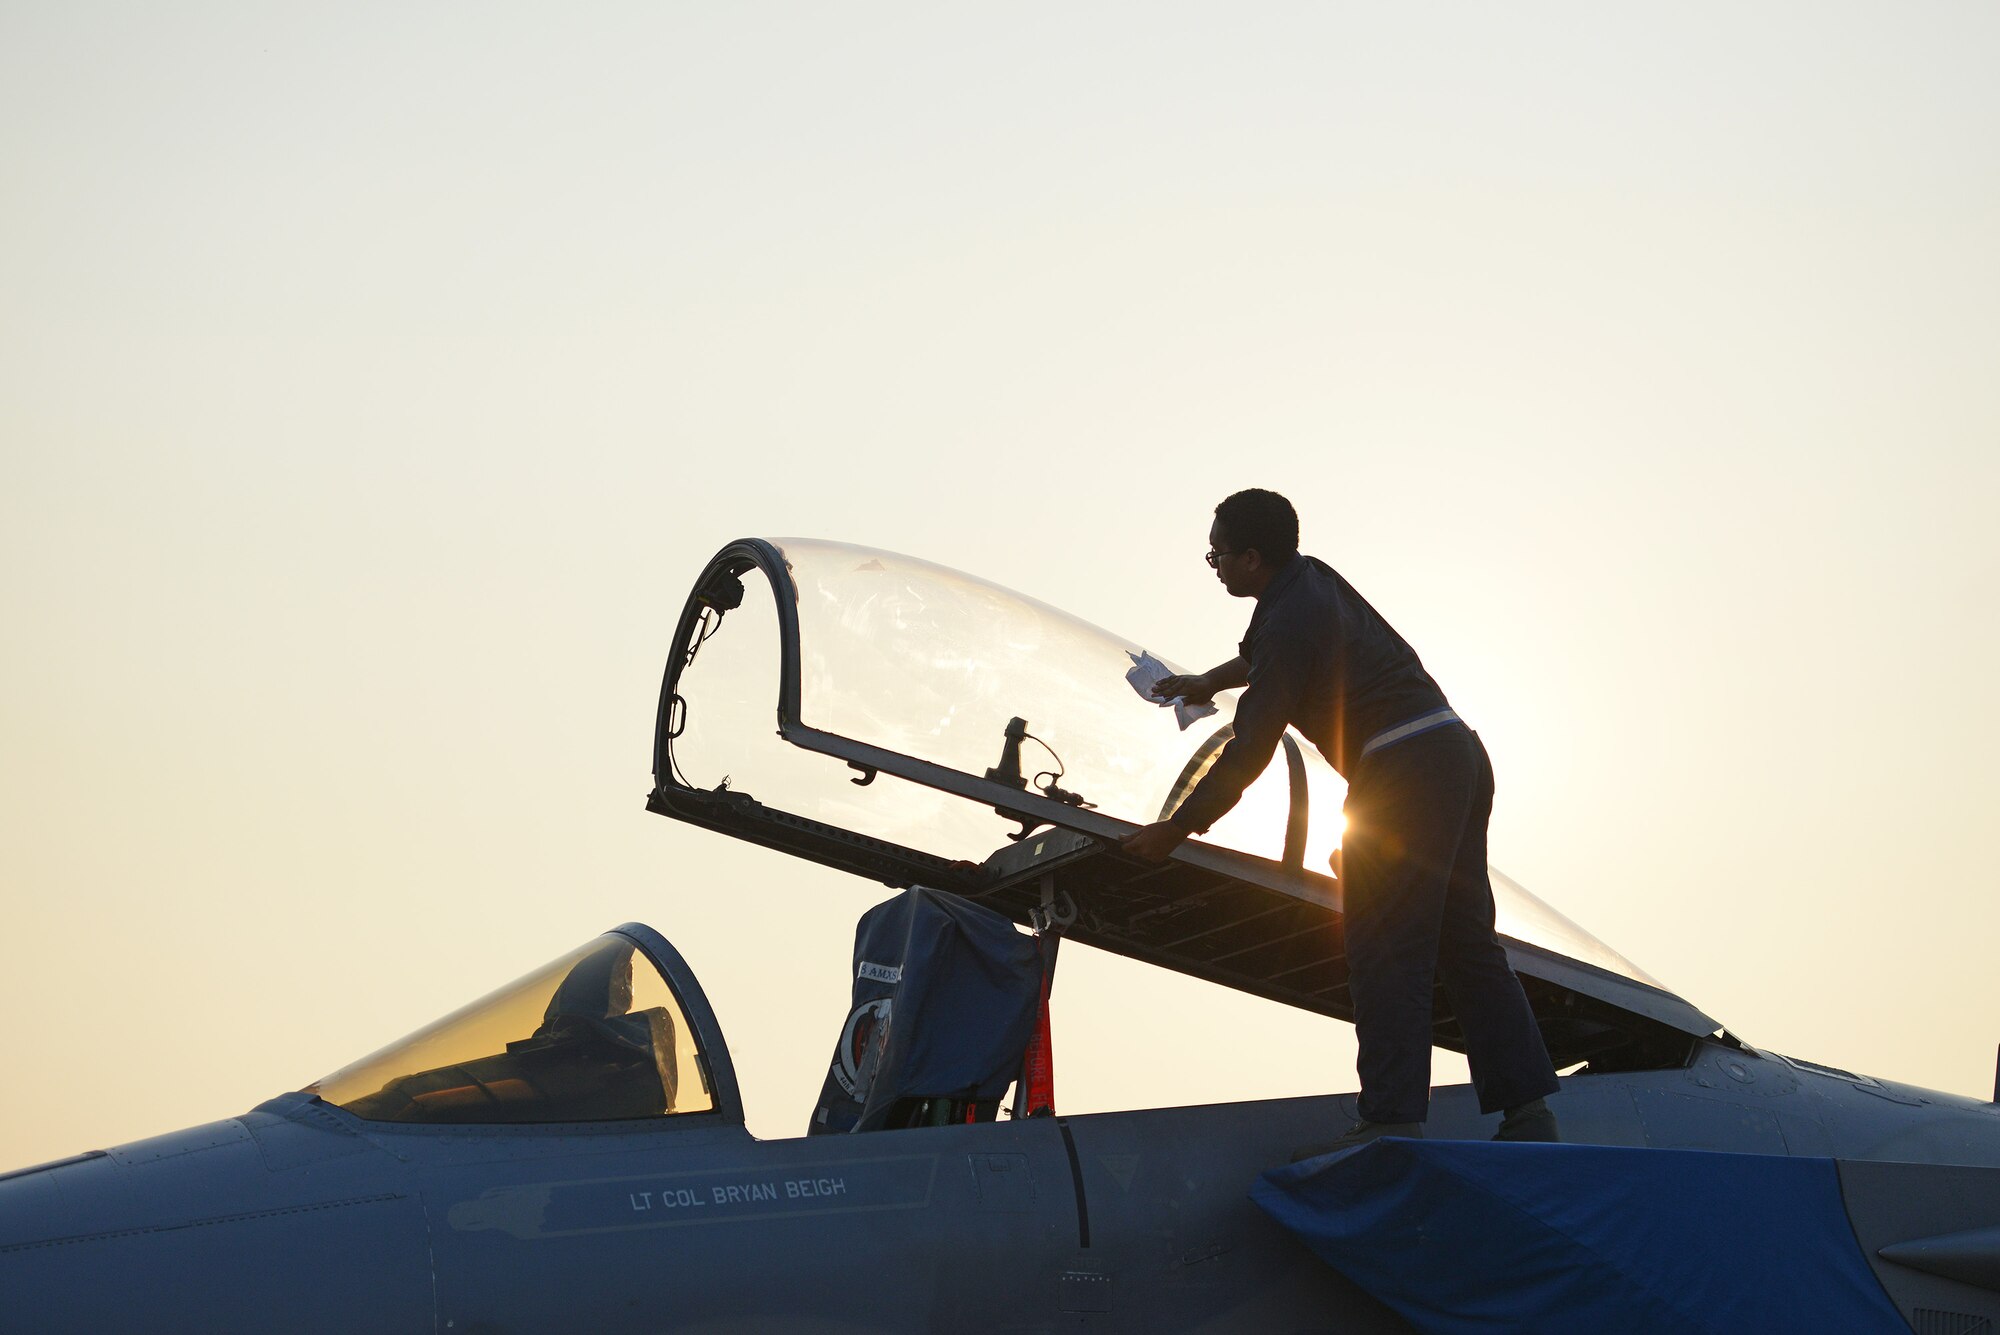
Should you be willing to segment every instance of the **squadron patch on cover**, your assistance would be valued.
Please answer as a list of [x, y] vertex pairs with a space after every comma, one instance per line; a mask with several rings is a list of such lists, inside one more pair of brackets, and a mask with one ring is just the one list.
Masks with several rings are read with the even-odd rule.
[[879, 1055], [887, 1040], [893, 999], [885, 997], [863, 1002], [855, 1007], [845, 1023], [830, 1074], [850, 1098], [861, 1100], [864, 1094], [856, 1092], [867, 1084], [863, 1076], [876, 1063], [868, 1061], [872, 1054], [879, 1063]]

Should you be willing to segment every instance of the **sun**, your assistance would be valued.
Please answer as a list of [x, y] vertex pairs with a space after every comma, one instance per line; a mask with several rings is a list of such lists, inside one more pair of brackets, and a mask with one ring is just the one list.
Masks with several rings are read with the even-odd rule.
[[[1292, 800], [1290, 770], [1281, 752], [1244, 794], [1240, 802], [1203, 837], [1207, 841], [1273, 860], [1281, 859]], [[1325, 872], [1345, 836], [1348, 821], [1342, 806], [1346, 787], [1335, 771], [1311, 755], [1306, 766], [1307, 832], [1303, 865], [1313, 872]]]

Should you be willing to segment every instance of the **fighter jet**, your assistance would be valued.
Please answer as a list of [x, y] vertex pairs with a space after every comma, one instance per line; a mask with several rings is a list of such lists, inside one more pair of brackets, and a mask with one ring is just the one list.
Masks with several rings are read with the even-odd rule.
[[[1033, 599], [913, 557], [825, 541], [744, 539], [725, 546], [697, 576], [674, 635], [655, 725], [654, 812], [903, 891], [862, 918], [848, 1009], [827, 1015], [827, 1090], [791, 1139], [750, 1136], [723, 1031], [693, 972], [664, 935], [626, 923], [342, 1070], [224, 1121], [0, 1175], [0, 1331], [592, 1332], [875, 1331], [1380, 1332], [1574, 1324], [1588, 1299], [1632, 1317], [1621, 1329], [1721, 1329], [1771, 1309], [1798, 1316], [1769, 1327], [1977, 1332], [2000, 1320], [2000, 1104], [1915, 1088], [1754, 1047], [1498, 872], [1499, 929], [1559, 1069], [1562, 1146], [1496, 1144], [1469, 1087], [1439, 1088], [1424, 1136], [1287, 1167], [1291, 1155], [1353, 1119], [1352, 1095], [1065, 1116], [1036, 1074], [1060, 942], [1077, 941], [1327, 1016], [1349, 1018], [1339, 880], [1322, 870], [1338, 842], [1341, 778], [1296, 736], [1231, 816], [1158, 867], [1123, 858], [1117, 837], [1172, 810], [1232, 733], [1228, 698], [1211, 714], [1165, 708], [1147, 690], [1170, 661]], [[1438, 993], [1435, 1043], [1461, 1049], [1459, 1021]]]

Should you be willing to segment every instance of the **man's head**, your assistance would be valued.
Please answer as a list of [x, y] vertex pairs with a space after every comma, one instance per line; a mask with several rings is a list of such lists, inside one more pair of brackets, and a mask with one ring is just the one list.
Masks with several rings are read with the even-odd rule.
[[1299, 530], [1296, 512], [1288, 500], [1275, 492], [1250, 488], [1231, 495], [1217, 505], [1209, 536], [1209, 561], [1226, 590], [1235, 597], [1258, 597], [1297, 551]]

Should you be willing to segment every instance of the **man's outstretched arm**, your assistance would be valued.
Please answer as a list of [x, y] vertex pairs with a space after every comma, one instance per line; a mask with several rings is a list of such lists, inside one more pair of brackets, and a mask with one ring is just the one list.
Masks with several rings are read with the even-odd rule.
[[[1269, 762], [1306, 689], [1309, 678], [1307, 647], [1295, 638], [1260, 645], [1256, 673], [1244, 672], [1249, 688], [1237, 705], [1233, 735], [1206, 775], [1169, 818], [1144, 827], [1121, 840], [1122, 850], [1145, 861], [1162, 861], [1191, 834], [1203, 831], [1235, 805], [1243, 792]], [[1215, 670], [1218, 674], [1233, 671], [1245, 662], [1239, 657]]]

